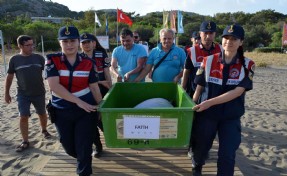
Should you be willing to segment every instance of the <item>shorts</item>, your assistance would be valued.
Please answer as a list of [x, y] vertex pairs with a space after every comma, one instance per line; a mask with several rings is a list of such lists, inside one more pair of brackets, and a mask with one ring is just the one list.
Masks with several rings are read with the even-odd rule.
[[31, 103], [32, 103], [35, 109], [37, 114], [41, 115], [46, 114], [45, 103], [45, 95], [35, 96], [31, 96], [17, 95], [18, 108], [19, 112], [19, 116], [31, 116], [30, 109]]

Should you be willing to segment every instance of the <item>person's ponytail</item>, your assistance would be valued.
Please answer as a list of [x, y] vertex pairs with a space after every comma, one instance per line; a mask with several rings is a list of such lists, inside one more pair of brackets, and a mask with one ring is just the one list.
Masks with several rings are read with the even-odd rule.
[[243, 48], [242, 46], [239, 46], [239, 49], [238, 47], [237, 51], [239, 58], [241, 64], [243, 65], [245, 73], [245, 76], [248, 76], [248, 69], [246, 67], [245, 62], [245, 58]]

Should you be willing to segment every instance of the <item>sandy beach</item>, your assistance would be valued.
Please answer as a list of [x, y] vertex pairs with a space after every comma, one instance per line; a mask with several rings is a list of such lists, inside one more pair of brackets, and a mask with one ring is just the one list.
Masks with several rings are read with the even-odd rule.
[[[280, 175], [287, 175], [287, 83], [287, 68], [257, 68], [254, 78], [254, 89], [246, 94], [246, 112], [242, 119], [242, 142], [237, 154], [237, 165], [244, 175], [248, 176], [263, 175], [275, 176]], [[15, 148], [21, 141], [21, 137], [19, 129], [19, 121], [16, 98], [16, 82], [13, 83], [11, 93], [13, 97], [13, 102], [8, 105], [4, 102], [4, 70], [1, 66], [0, 83], [0, 97], [1, 101], [0, 108], [0, 167], [1, 165], [0, 175], [4, 176], [27, 175], [35, 175], [35, 173], [39, 173], [49, 158], [50, 155], [57, 151], [60, 145], [57, 138], [57, 134], [54, 125], [48, 124], [48, 129], [54, 137], [51, 139], [44, 139], [41, 133], [38, 117], [34, 111], [29, 121], [29, 138], [31, 145], [30, 149], [20, 153], [15, 153]]]

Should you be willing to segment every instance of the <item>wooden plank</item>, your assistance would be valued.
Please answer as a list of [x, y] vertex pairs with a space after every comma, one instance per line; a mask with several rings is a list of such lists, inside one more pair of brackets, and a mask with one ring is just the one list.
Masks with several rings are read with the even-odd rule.
[[[113, 148], [106, 148], [104, 144], [104, 152], [101, 158], [93, 158], [93, 175], [110, 176], [129, 176], [127, 175], [135, 176], [157, 176], [162, 175], [169, 176], [182, 175], [180, 176], [191, 175], [192, 170], [191, 165], [191, 160], [187, 158], [187, 149], [182, 148], [142, 149]], [[76, 160], [65, 153], [61, 147], [57, 152], [53, 154], [48, 162], [42, 170], [40, 175], [67, 176], [76, 176]], [[208, 159], [206, 164], [203, 168], [203, 175], [216, 175], [217, 166], [216, 164], [218, 143], [217, 145], [216, 141], [210, 153], [210, 158]], [[237, 166], [234, 175], [239, 176], [243, 175]]]

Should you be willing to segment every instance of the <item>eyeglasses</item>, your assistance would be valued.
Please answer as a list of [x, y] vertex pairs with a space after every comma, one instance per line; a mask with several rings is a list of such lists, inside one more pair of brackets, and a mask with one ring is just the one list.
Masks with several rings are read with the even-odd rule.
[[33, 44], [26, 44], [28, 45], [24, 45], [22, 46], [29, 47], [35, 47], [35, 45]]
[[140, 37], [138, 36], [134, 36], [135, 39], [138, 39]]

